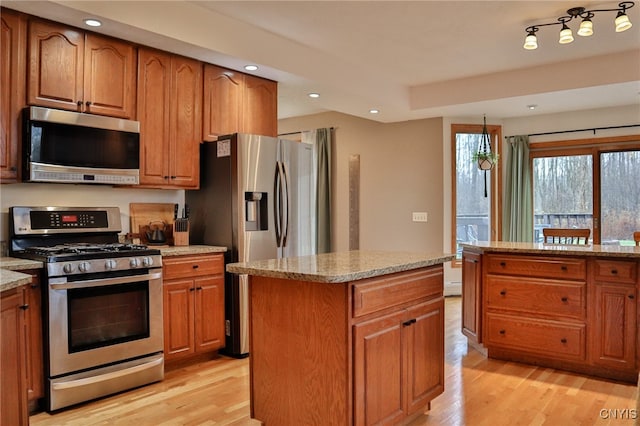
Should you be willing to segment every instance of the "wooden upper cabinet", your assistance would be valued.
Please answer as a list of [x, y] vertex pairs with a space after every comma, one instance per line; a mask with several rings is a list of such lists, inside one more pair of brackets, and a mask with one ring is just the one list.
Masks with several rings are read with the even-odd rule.
[[243, 97], [242, 120], [240, 128], [240, 132], [271, 136], [277, 136], [277, 82], [264, 79], [249, 75], [245, 75], [245, 81]]
[[238, 131], [240, 119], [242, 100], [242, 93], [244, 82], [244, 74], [205, 63], [204, 70], [203, 129], [202, 139], [205, 141], [215, 141], [218, 136], [234, 133]]
[[177, 188], [197, 188], [199, 184], [199, 144], [201, 140], [202, 118], [202, 62], [155, 50], [140, 48], [139, 53], [138, 86], [138, 118], [141, 127], [140, 140], [140, 185], [156, 187]]
[[1, 127], [0, 140], [0, 182], [17, 182], [19, 175], [19, 162], [21, 123], [20, 117], [22, 108], [26, 106], [25, 99], [26, 77], [26, 37], [27, 33], [26, 20], [24, 16], [6, 9], [2, 9], [1, 17], [0, 48], [0, 123]]
[[84, 81], [84, 89], [85, 111], [97, 114], [113, 116], [123, 118], [135, 118], [136, 66], [136, 50], [134, 46], [125, 42], [92, 34], [87, 34], [85, 42]]
[[203, 141], [216, 141], [218, 136], [239, 132], [271, 136], [277, 136], [277, 83], [272, 81], [212, 65], [206, 64], [204, 72]]
[[93, 34], [89, 34], [60, 24], [33, 19], [29, 25], [28, 104], [112, 116], [130, 119], [135, 117], [135, 74], [136, 62], [135, 47], [129, 43]]

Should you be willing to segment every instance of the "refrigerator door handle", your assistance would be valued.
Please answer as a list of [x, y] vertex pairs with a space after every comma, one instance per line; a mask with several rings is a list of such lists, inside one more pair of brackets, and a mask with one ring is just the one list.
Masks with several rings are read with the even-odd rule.
[[283, 225], [283, 229], [282, 247], [286, 247], [287, 243], [288, 234], [289, 228], [289, 207], [290, 203], [289, 190], [289, 181], [285, 163], [281, 163], [282, 165], [282, 174], [284, 185], [284, 191], [283, 195], [284, 201], [284, 214], [282, 219]]
[[280, 178], [280, 166], [279, 162], [276, 162], [275, 174], [274, 179], [274, 217], [276, 240], [278, 249], [281, 245], [282, 228], [280, 205], [281, 205], [280, 194], [281, 179]]

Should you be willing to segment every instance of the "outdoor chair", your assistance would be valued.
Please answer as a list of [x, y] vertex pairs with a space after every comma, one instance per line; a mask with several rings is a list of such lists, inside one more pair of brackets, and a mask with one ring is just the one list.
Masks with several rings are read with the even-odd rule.
[[588, 244], [590, 233], [590, 229], [578, 228], [574, 229], [568, 228], [544, 228], [542, 229], [544, 240], [543, 238], [544, 243], [563, 244], [569, 245]]

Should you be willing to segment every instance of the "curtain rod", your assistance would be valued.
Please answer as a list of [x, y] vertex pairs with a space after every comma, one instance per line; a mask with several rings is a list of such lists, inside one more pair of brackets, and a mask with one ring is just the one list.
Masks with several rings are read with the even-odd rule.
[[[617, 129], [621, 128], [640, 127], [640, 124], [633, 124], [631, 125], [624, 125], [616, 126], [602, 127], [592, 128], [580, 129], [570, 130], [558, 131], [538, 133], [528, 134], [529, 137], [534, 136], [550, 135], [555, 134], [569, 133], [587, 131], [593, 131], [594, 136], [597, 130]], [[511, 136], [505, 136], [505, 139], [512, 137], [517, 135], [513, 135]]]
[[[304, 130], [302, 131], [293, 132], [285, 133], [281, 133], [277, 135], [279, 136], [284, 136], [289, 135], [300, 134], [308, 130]], [[331, 130], [332, 130], [336, 129], [333, 127], [328, 128]]]

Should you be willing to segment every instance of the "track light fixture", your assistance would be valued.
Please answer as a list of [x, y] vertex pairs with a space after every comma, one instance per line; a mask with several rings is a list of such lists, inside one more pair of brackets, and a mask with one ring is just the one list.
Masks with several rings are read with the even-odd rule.
[[612, 9], [599, 9], [587, 10], [583, 7], [575, 7], [567, 10], [567, 15], [559, 17], [556, 22], [542, 24], [532, 25], [524, 29], [527, 33], [525, 40], [524, 49], [533, 50], [538, 47], [536, 32], [543, 26], [562, 25], [559, 37], [559, 44], [566, 44], [574, 41], [573, 33], [567, 24], [575, 18], [582, 18], [577, 34], [581, 36], [589, 36], [593, 34], [593, 22], [590, 20], [595, 16], [595, 12], [603, 12], [616, 11], [617, 15], [614, 22], [616, 32], [621, 32], [631, 28], [632, 25], [625, 11], [634, 6], [635, 3], [631, 1], [623, 1], [618, 4], [618, 8]]

